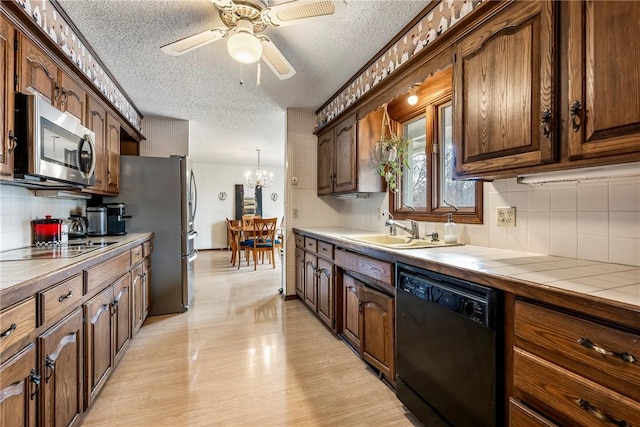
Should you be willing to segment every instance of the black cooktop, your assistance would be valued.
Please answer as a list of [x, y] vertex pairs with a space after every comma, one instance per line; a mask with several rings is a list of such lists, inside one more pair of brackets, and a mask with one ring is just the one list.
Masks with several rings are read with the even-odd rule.
[[117, 242], [93, 242], [89, 240], [75, 243], [68, 243], [56, 245], [43, 245], [26, 247], [0, 252], [0, 261], [12, 261], [42, 259], [56, 259], [73, 258], [115, 243]]

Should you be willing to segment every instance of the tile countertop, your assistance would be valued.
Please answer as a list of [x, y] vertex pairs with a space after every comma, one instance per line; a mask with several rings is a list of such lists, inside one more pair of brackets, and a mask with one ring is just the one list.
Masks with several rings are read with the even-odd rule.
[[153, 233], [132, 233], [122, 236], [115, 236], [93, 237], [83, 240], [73, 240], [74, 244], [90, 240], [93, 242], [117, 242], [115, 243], [72, 258], [7, 261], [0, 262], [0, 295], [14, 286], [27, 282], [31, 282], [55, 275], [66, 269], [89, 262], [94, 258], [102, 255], [109, 251], [117, 251], [118, 249], [138, 240], [142, 241], [151, 237]]
[[416, 261], [416, 266], [420, 267], [420, 262], [429, 261], [474, 273], [482, 273], [493, 277], [501, 276], [523, 284], [556, 289], [605, 299], [628, 305], [635, 309], [640, 309], [640, 267], [545, 255], [469, 245], [419, 249], [390, 249], [351, 240], [344, 237], [366, 234], [380, 234], [380, 232], [336, 227], [306, 227], [293, 229], [297, 232], [328, 238], [346, 248], [366, 247], [370, 250], [375, 250], [395, 254], [397, 260], [410, 264], [412, 259]]

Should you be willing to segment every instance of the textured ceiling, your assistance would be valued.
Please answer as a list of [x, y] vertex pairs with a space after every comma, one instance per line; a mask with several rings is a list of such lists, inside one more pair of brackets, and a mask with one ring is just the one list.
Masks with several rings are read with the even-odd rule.
[[287, 108], [302, 108], [315, 111], [425, 7], [429, 2], [425, 0], [352, 0], [347, 2], [346, 16], [318, 23], [266, 29], [264, 33], [275, 43], [298, 73], [290, 79], [281, 81], [262, 63], [261, 84], [256, 86], [256, 64], [241, 66], [228, 56], [225, 40], [212, 43], [178, 57], [165, 54], [158, 48], [179, 39], [222, 25], [216, 7], [208, 0], [57, 0], [143, 116], [159, 116], [189, 120], [191, 124], [190, 153], [197, 161], [233, 164], [248, 164], [256, 161], [255, 149], [261, 148], [263, 165], [282, 166], [284, 162], [285, 120]]

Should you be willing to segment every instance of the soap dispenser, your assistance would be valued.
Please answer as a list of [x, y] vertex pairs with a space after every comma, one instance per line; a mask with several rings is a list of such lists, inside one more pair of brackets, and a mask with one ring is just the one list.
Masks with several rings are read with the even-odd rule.
[[447, 214], [448, 219], [444, 226], [444, 243], [450, 244], [457, 243], [457, 225], [453, 221], [453, 216], [452, 212]]

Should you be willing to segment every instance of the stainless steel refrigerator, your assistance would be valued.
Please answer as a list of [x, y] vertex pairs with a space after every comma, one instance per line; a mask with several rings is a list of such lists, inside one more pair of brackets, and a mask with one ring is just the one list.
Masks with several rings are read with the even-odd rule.
[[194, 221], [197, 205], [197, 189], [189, 158], [182, 156], [172, 156], [168, 158], [129, 156], [120, 156], [120, 172], [119, 195], [112, 201], [125, 202], [127, 215], [131, 216], [126, 226], [127, 232], [154, 232], [153, 249], [151, 257], [151, 300], [150, 315], [155, 315], [184, 312], [189, 308], [195, 293], [194, 263], [198, 253], [194, 243], [197, 233], [194, 229]]

